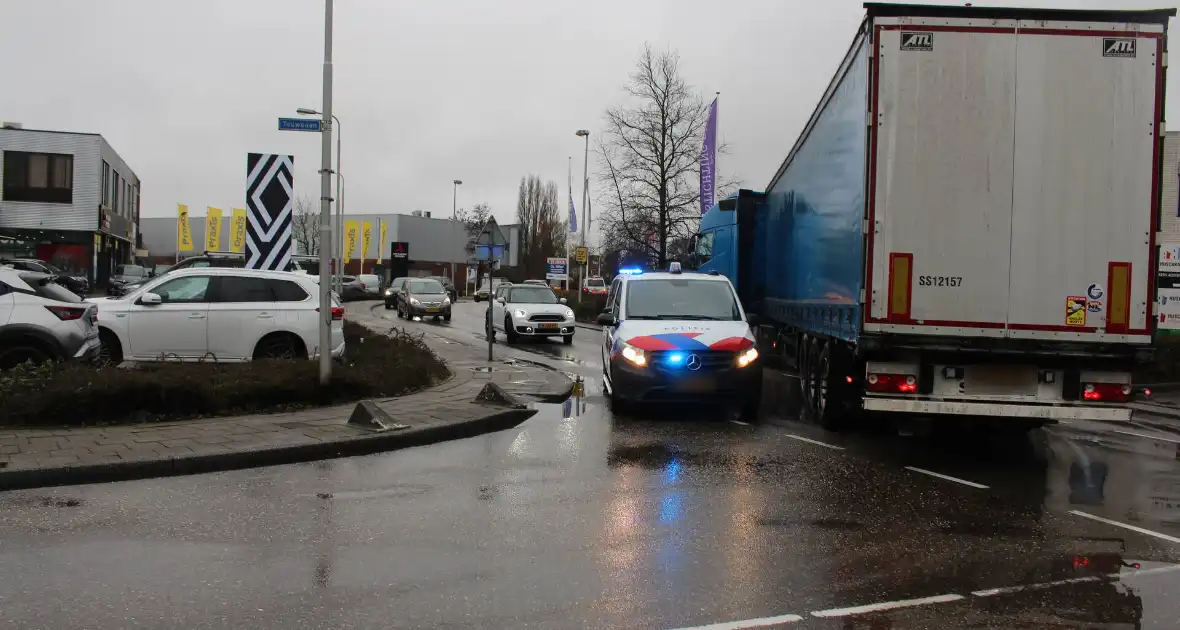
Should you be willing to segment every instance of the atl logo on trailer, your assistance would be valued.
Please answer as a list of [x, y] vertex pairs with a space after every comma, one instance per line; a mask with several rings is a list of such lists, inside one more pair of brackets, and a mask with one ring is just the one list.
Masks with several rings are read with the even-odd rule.
[[1132, 38], [1103, 38], [1103, 57], [1110, 57], [1133, 58], [1136, 56], [1136, 40]]
[[932, 51], [933, 47], [933, 33], [929, 32], [901, 32], [901, 50], [906, 51]]

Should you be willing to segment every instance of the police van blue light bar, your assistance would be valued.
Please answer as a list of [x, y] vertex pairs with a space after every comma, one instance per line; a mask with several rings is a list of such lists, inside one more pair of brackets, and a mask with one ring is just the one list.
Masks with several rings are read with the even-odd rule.
[[630, 267], [626, 268], [620, 268], [618, 273], [622, 275], [641, 275], [643, 272], [642, 268], [636, 267]]
[[671, 262], [669, 266], [669, 272], [674, 274], [678, 274], [682, 272], [682, 267], [680, 262]]

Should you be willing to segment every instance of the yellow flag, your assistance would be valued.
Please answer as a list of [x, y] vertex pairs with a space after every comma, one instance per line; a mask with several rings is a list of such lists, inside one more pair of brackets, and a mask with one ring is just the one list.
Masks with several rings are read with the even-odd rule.
[[386, 241], [387, 235], [387, 223], [383, 221], [380, 221], [380, 231], [377, 260], [379, 261], [383, 261], [383, 246]]
[[357, 243], [359, 226], [357, 221], [345, 221], [345, 240], [344, 263], [346, 264], [351, 261], [352, 255], [355, 250]]
[[231, 251], [236, 252], [243, 252], [246, 238], [247, 224], [247, 214], [245, 209], [233, 209], [231, 244]]
[[207, 207], [207, 216], [205, 230], [205, 251], [219, 251], [221, 239], [222, 212], [220, 208]]
[[364, 262], [371, 247], [372, 235], [372, 223], [368, 222], [362, 222], [362, 235], [361, 264], [362, 274], [364, 270]]
[[189, 219], [188, 209], [186, 205], [178, 204], [178, 218], [177, 243], [178, 251], [192, 251], [194, 246]]

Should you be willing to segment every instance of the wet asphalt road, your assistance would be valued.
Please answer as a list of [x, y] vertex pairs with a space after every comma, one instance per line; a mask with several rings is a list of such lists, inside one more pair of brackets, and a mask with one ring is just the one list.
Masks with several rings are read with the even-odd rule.
[[[790, 378], [768, 371], [763, 424], [739, 425], [717, 410], [673, 409], [645, 418], [613, 417], [600, 397], [598, 332], [579, 329], [573, 347], [551, 342], [496, 345], [497, 354], [542, 360], [587, 379], [587, 397], [549, 406], [519, 428], [477, 438], [382, 455], [207, 475], [0, 494], [0, 568], [0, 623], [15, 628], [674, 628], [743, 621], [722, 628], [764, 627], [776, 620], [807, 628], [1178, 628], [1180, 622], [1180, 505], [1180, 436], [1146, 425], [1061, 424], [1026, 436], [968, 436], [952, 431], [909, 437], [882, 428], [832, 435], [794, 417]], [[482, 343], [482, 309], [463, 302], [450, 326], [416, 322], [407, 326], [460, 343]], [[936, 597], [933, 603], [890, 609], [900, 601]], [[864, 605], [885, 609], [852, 614], [839, 609]], [[1138, 527], [1143, 534], [1096, 518]], [[1119, 565], [1139, 561], [1141, 572]]]

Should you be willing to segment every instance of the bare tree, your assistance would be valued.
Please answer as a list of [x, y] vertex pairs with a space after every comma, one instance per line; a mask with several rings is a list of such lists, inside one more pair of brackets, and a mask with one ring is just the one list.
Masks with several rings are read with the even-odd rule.
[[552, 181], [543, 184], [539, 176], [531, 174], [521, 179], [518, 192], [517, 219], [521, 227], [521, 244], [520, 261], [527, 275], [536, 277], [545, 272], [546, 258], [564, 251], [566, 246], [566, 224], [561, 218], [558, 207], [558, 185]]
[[[605, 138], [599, 141], [596, 152], [601, 169], [600, 176], [604, 190], [599, 194], [605, 250], [640, 253], [664, 266], [669, 258], [669, 246], [675, 242], [682, 242], [696, 232], [699, 221], [699, 164], [708, 112], [708, 105], [680, 74], [678, 54], [671, 51], [656, 51], [646, 46], [625, 89], [632, 101], [629, 105], [607, 109]], [[719, 190], [728, 187], [727, 183], [719, 182]]]
[[464, 209], [459, 209], [456, 213], [456, 219], [463, 224], [467, 237], [467, 241], [466, 250], [469, 255], [474, 255], [475, 251], [475, 243], [487, 221], [492, 215], [489, 204], [485, 203], [477, 204], [470, 210]]
[[318, 208], [314, 206], [310, 197], [304, 195], [296, 197], [293, 204], [292, 227], [293, 237], [300, 252], [306, 255], [318, 255], [320, 235], [319, 230], [320, 213]]

